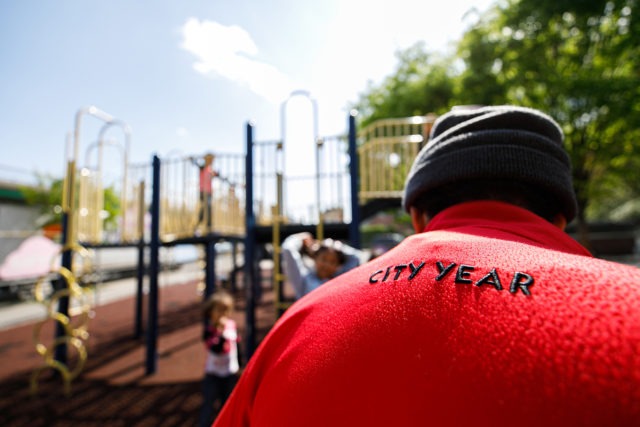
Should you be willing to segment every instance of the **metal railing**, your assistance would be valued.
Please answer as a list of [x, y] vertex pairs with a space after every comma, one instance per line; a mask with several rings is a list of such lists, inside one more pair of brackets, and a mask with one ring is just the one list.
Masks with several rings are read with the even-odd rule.
[[358, 138], [359, 144], [358, 153], [360, 168], [360, 181], [359, 198], [361, 204], [373, 199], [386, 198], [401, 198], [406, 177], [417, 154], [427, 140], [432, 125], [435, 120], [435, 115], [429, 115], [405, 118], [378, 120], [359, 132]]

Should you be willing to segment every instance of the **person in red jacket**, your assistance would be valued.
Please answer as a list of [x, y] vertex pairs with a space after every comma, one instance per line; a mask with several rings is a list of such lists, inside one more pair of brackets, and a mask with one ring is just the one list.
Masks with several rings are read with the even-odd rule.
[[225, 426], [640, 426], [640, 269], [594, 258], [562, 229], [577, 213], [569, 158], [563, 148], [563, 133], [554, 119], [536, 110], [511, 105], [471, 109], [454, 109], [436, 120], [429, 140], [417, 156], [406, 181], [403, 202], [417, 233], [381, 256], [330, 281], [289, 307], [258, 348], [214, 425]]

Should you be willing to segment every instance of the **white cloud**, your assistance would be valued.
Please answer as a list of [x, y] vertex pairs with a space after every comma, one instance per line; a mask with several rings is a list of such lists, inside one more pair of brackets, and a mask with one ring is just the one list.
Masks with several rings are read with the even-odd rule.
[[280, 103], [293, 90], [293, 85], [289, 78], [272, 65], [257, 60], [252, 58], [258, 53], [258, 49], [251, 37], [245, 30], [237, 26], [225, 26], [213, 21], [200, 20], [196, 18], [189, 18], [181, 28], [183, 39], [181, 47], [196, 57], [193, 67], [196, 71], [204, 75], [217, 75], [235, 82], [240, 85], [248, 88], [255, 93], [273, 103]]
[[186, 128], [182, 127], [178, 127], [176, 130], [176, 135], [180, 138], [185, 138], [189, 136], [189, 132]]

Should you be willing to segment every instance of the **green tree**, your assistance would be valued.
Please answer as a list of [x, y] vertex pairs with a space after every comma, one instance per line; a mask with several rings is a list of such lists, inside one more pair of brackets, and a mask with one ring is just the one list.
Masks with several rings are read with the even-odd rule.
[[640, 198], [640, 75], [640, 19], [637, 0], [575, 2], [571, 0], [509, 0], [495, 6], [484, 13], [460, 40], [455, 58], [440, 57], [426, 52], [421, 42], [405, 51], [397, 53], [399, 64], [396, 72], [376, 87], [371, 84], [355, 106], [362, 114], [362, 127], [380, 118], [402, 117], [447, 111], [452, 105], [469, 104], [490, 105], [508, 103], [537, 108], [550, 114], [563, 126], [566, 147], [572, 159], [575, 189], [579, 204], [578, 227], [586, 237], [586, 219], [610, 219], [626, 205]]
[[40, 215], [36, 221], [36, 226], [41, 227], [46, 225], [60, 223], [62, 214], [62, 208], [61, 204], [63, 191], [63, 180], [54, 178], [50, 176], [38, 174], [36, 177], [37, 181], [36, 186], [22, 186], [20, 190], [27, 204], [40, 207]]
[[640, 116], [640, 30], [636, 0], [578, 2], [565, 0], [555, 1], [513, 0], [486, 13], [476, 26], [462, 37], [459, 53], [466, 65], [460, 81], [464, 92], [477, 97], [478, 103], [503, 102], [535, 107], [549, 113], [563, 125], [566, 146], [574, 165], [574, 183], [579, 205], [578, 225], [585, 233], [587, 213], [594, 217], [606, 214], [600, 207], [619, 203], [626, 198], [640, 196], [633, 184], [640, 179], [639, 168], [630, 168], [637, 163]]
[[[36, 225], [40, 227], [51, 224], [60, 223], [62, 218], [62, 201], [64, 180], [45, 175], [37, 175], [37, 186], [25, 186], [21, 187], [21, 191], [27, 203], [41, 207], [41, 215], [36, 221]], [[112, 186], [104, 188], [104, 210], [107, 214], [104, 223], [105, 228], [112, 228], [116, 226], [116, 219], [120, 211], [120, 200]]]
[[352, 107], [358, 110], [361, 117], [359, 127], [365, 127], [378, 119], [407, 117], [432, 113], [444, 113], [452, 103], [455, 83], [451, 77], [452, 73], [452, 59], [427, 53], [424, 42], [419, 42], [403, 51], [395, 52], [398, 63], [395, 73], [385, 78], [379, 86], [369, 82], [366, 90], [360, 95], [359, 99]]

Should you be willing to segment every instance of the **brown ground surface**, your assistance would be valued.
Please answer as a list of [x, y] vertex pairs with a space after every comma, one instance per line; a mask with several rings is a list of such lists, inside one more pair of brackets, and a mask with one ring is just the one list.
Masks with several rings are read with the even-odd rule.
[[[50, 369], [43, 371], [39, 381], [37, 395], [31, 394], [29, 386], [32, 373], [44, 364], [43, 359], [35, 350], [33, 342], [34, 323], [0, 331], [0, 426], [195, 426], [201, 403], [200, 383], [203, 373], [205, 353], [201, 342], [202, 322], [199, 309], [201, 298], [197, 290], [197, 283], [193, 282], [159, 289], [159, 329], [157, 371], [151, 375], [145, 375], [146, 348], [145, 337], [134, 339], [134, 299], [130, 298], [95, 308], [95, 315], [89, 325], [90, 338], [85, 342], [88, 355], [82, 374], [72, 382], [70, 396], [64, 393], [62, 380]], [[258, 341], [265, 335], [275, 320], [272, 292], [265, 291], [256, 311], [256, 333]], [[238, 294], [234, 316], [244, 337], [245, 328], [244, 295]], [[44, 343], [49, 336], [53, 342], [53, 321], [43, 326], [41, 335]], [[70, 364], [73, 369], [74, 352], [69, 351]]]

